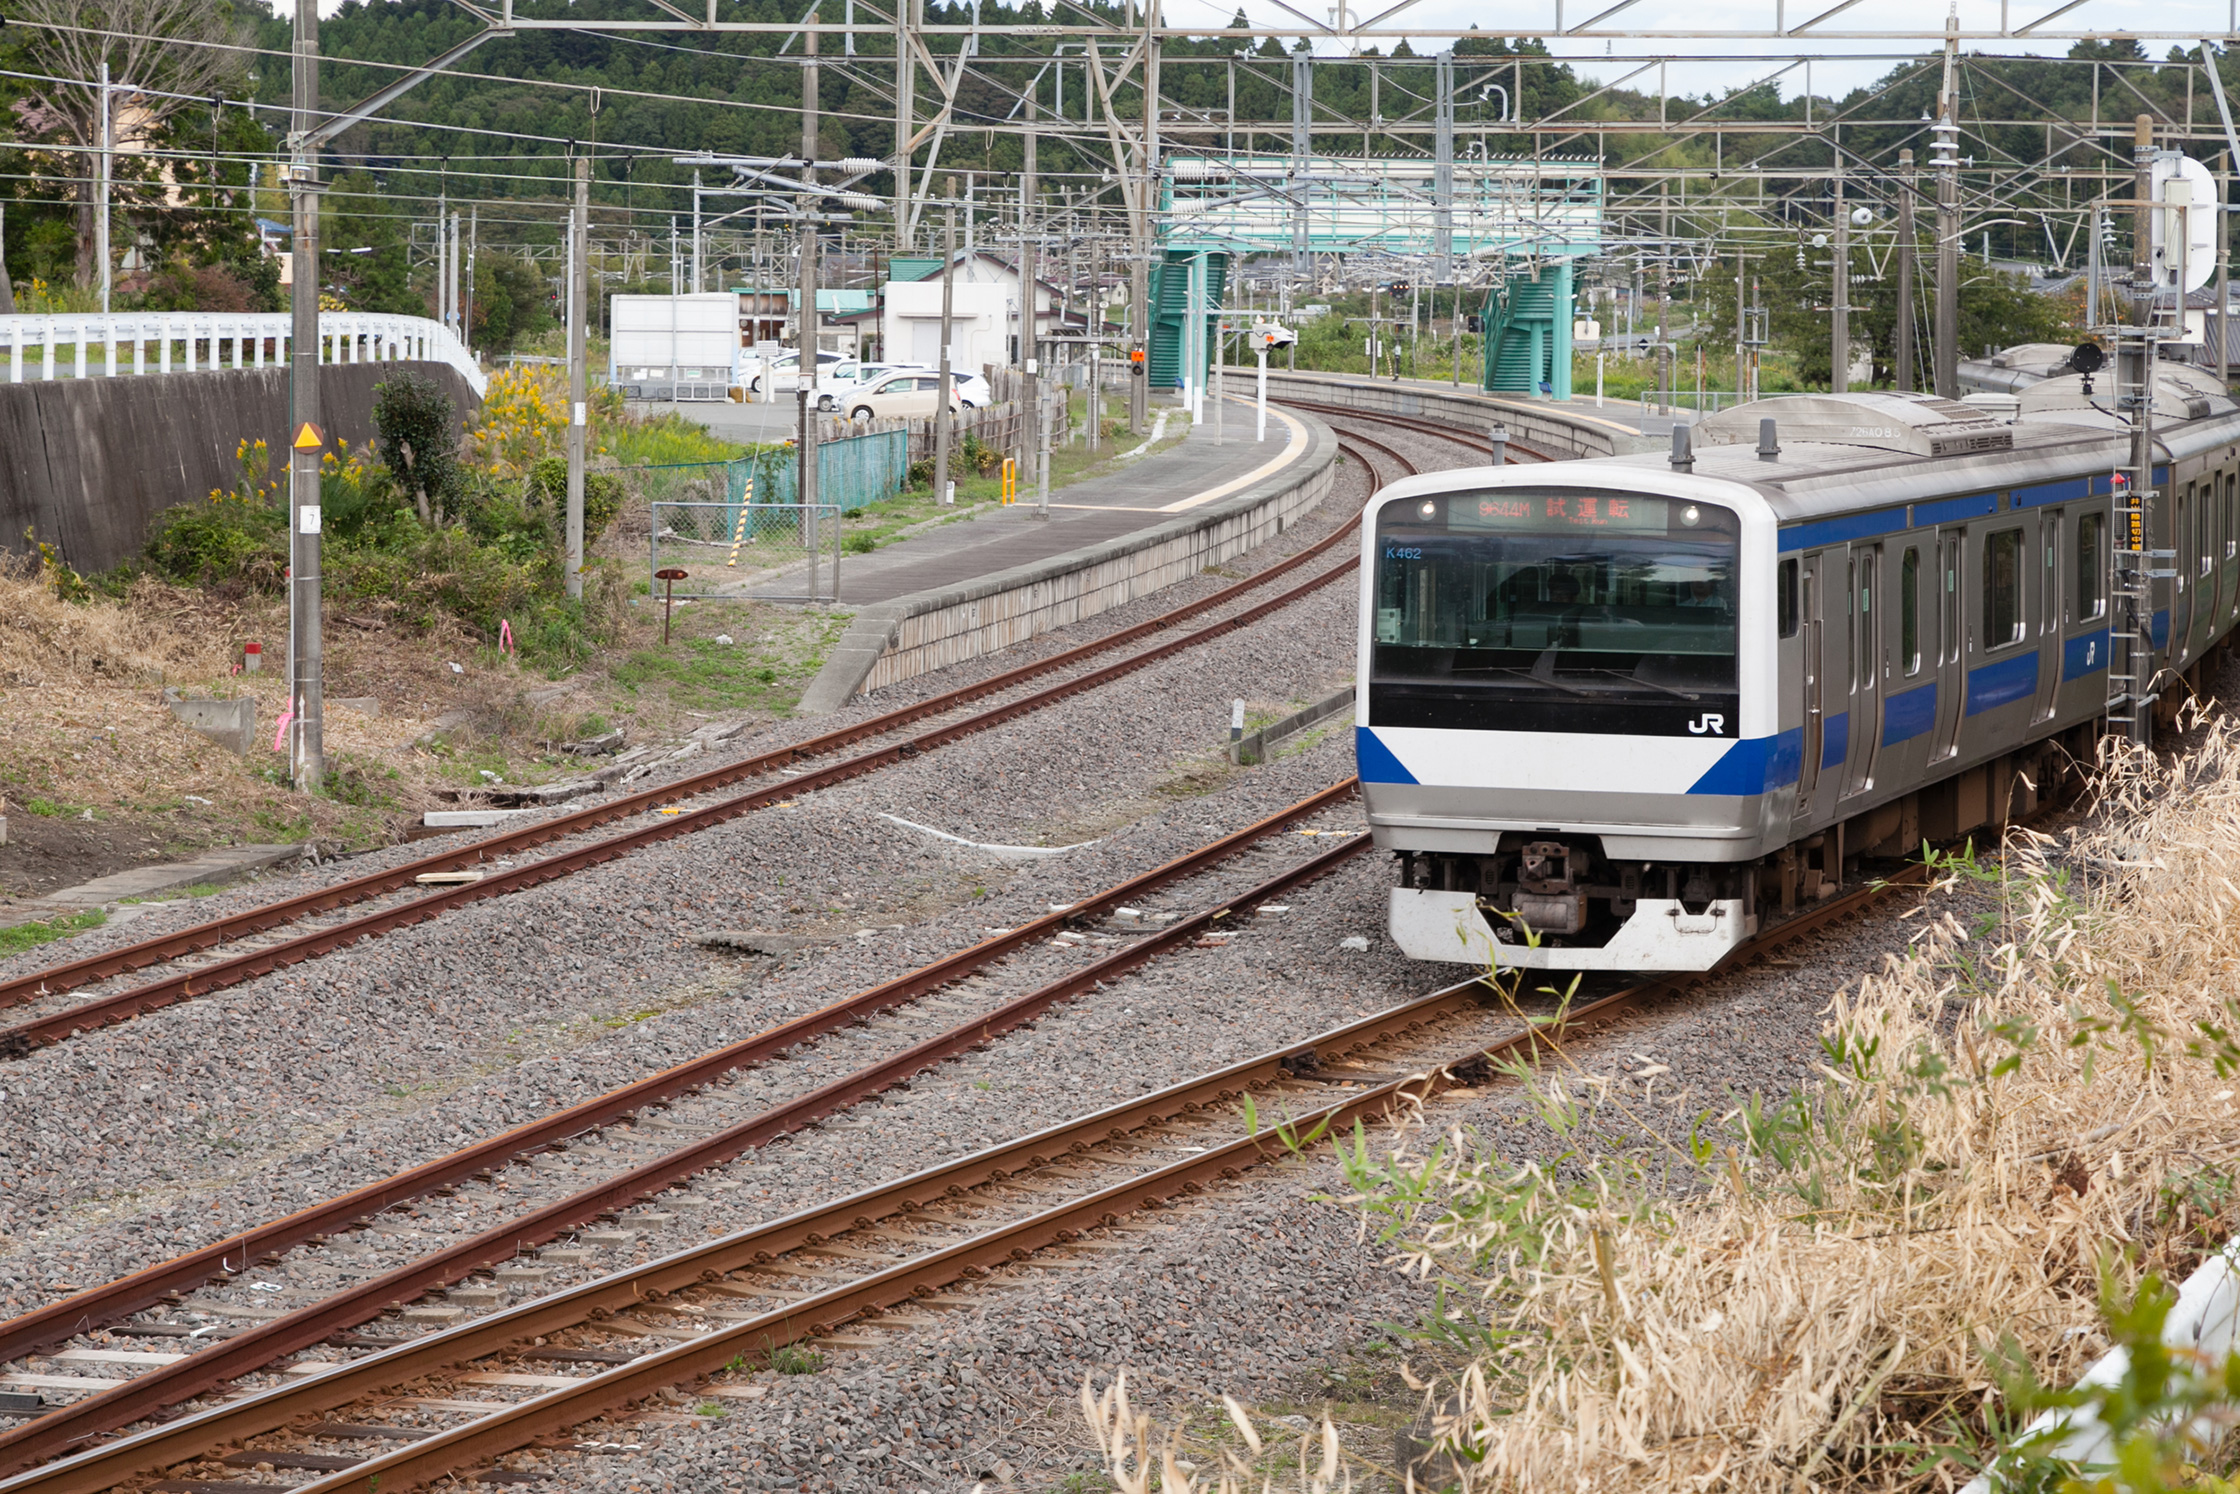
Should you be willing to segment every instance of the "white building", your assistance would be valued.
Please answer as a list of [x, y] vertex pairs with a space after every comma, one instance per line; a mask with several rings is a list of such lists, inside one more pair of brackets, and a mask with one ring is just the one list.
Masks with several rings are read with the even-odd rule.
[[[1011, 363], [1020, 320], [1020, 278], [1015, 265], [987, 252], [958, 252], [952, 285], [952, 365], [968, 370]], [[897, 259], [892, 267], [899, 273], [884, 286], [881, 334], [886, 359], [930, 365], [939, 363], [942, 286], [939, 256], [920, 259]], [[1038, 278], [1033, 299], [1038, 338], [1061, 331], [1062, 293], [1055, 285]]]

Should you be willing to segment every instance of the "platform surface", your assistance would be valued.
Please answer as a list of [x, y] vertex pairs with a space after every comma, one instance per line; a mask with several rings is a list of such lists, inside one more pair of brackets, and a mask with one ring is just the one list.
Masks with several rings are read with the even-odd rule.
[[[1271, 406], [1267, 441], [1254, 442], [1251, 410], [1233, 400], [1227, 412], [1225, 439], [1217, 440], [1212, 422], [1195, 427], [1181, 443], [1105, 473], [1053, 490], [1048, 518], [1038, 518], [1031, 488], [1012, 506], [979, 509], [972, 518], [927, 529], [868, 554], [845, 556], [840, 569], [839, 604], [858, 607], [972, 580], [1159, 525], [1243, 489], [1307, 455], [1311, 443], [1306, 426]], [[777, 594], [799, 585], [790, 578], [767, 588]], [[1186, 416], [1171, 407], [1166, 412], [1170, 428]]]

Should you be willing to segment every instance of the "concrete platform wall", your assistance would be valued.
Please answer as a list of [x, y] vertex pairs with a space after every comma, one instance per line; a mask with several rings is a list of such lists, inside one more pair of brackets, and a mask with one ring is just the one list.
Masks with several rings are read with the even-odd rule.
[[[1480, 433], [1493, 423], [1503, 424], [1516, 439], [1560, 455], [1587, 458], [1665, 449], [1664, 441], [1631, 434], [1623, 421], [1589, 411], [1531, 400], [1485, 395], [1466, 388], [1452, 393], [1413, 383], [1372, 380], [1360, 375], [1293, 373], [1269, 371], [1268, 386], [1271, 401], [1285, 397], [1382, 413], [1450, 421]], [[1250, 391], [1253, 372], [1249, 368], [1230, 367], [1231, 387]]]
[[[104, 570], [141, 551], [151, 520], [164, 509], [233, 484], [240, 440], [264, 438], [273, 452], [272, 474], [284, 479], [289, 431], [288, 368], [273, 368], [0, 383], [0, 549], [23, 551], [27, 528], [79, 571]], [[324, 431], [358, 446], [371, 439], [374, 387], [401, 369], [430, 375], [452, 395], [464, 420], [480, 403], [462, 378], [445, 363], [411, 362], [330, 365], [319, 368]]]
[[1285, 469], [1202, 510], [1131, 534], [964, 583], [865, 607], [856, 617], [797, 709], [813, 716], [836, 710], [856, 695], [983, 655], [1120, 606], [1244, 553], [1277, 535], [1328, 495], [1336, 474], [1337, 439], [1327, 426], [1303, 415], [1309, 434], [1307, 449]]

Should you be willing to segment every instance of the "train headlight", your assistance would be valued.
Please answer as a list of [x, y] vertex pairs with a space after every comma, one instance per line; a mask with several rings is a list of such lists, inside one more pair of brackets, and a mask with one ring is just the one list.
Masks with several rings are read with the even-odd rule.
[[1685, 507], [1680, 514], [1680, 521], [1683, 527], [1694, 527], [1699, 524], [1701, 517], [1700, 509], [1692, 504]]
[[1419, 513], [1421, 517], [1428, 520], [1437, 517], [1437, 504], [1435, 500], [1426, 500], [1419, 506]]

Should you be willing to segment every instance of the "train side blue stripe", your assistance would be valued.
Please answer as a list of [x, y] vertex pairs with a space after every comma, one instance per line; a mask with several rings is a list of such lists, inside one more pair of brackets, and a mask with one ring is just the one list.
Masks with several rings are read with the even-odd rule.
[[1848, 755], [1848, 741], [1849, 727], [1848, 712], [1841, 712], [1828, 718], [1824, 726], [1822, 756], [1819, 766], [1823, 770], [1845, 761]]
[[2063, 671], [2062, 678], [2065, 682], [2107, 669], [2110, 662], [2110, 632], [2106, 628], [2097, 632], [2069, 639], [2064, 643]]
[[1357, 776], [1363, 783], [1415, 784], [1419, 781], [1369, 728], [1356, 727]]
[[1750, 796], [1795, 784], [1799, 778], [1802, 749], [1802, 728], [1792, 728], [1773, 737], [1737, 740], [1687, 791], [1691, 795]]
[[1900, 507], [1804, 523], [1779, 530], [1778, 551], [1785, 553], [1845, 542], [1900, 531], [1907, 527], [1905, 509]]
[[1934, 725], [1937, 709], [1937, 689], [1935, 681], [1891, 696], [1885, 702], [1881, 746], [1891, 747], [1929, 732]]
[[2153, 648], [2160, 650], [2166, 646], [2170, 635], [2171, 610], [2166, 608], [2154, 612], [2151, 624], [2151, 640]]
[[1967, 675], [1966, 716], [1971, 716], [2031, 697], [2036, 692], [2040, 658], [2038, 650], [1973, 669]]
[[1916, 527], [1926, 527], [1963, 521], [1996, 513], [1998, 500], [1996, 493], [1985, 493], [1913, 505], [1913, 522]]
[[1798, 782], [1801, 776], [1802, 744], [1803, 735], [1802, 728], [1798, 727], [1783, 732], [1774, 738], [1767, 764], [1764, 787], [1769, 790], [1790, 786]]
[[2019, 509], [2069, 501], [2086, 497], [2090, 485], [2087, 479], [2079, 478], [2015, 489], [2011, 495], [2012, 507]]

